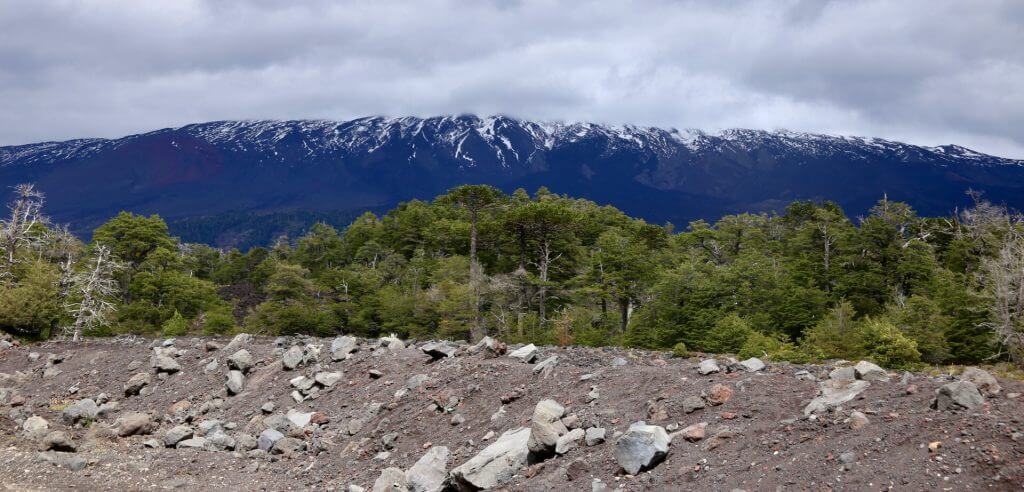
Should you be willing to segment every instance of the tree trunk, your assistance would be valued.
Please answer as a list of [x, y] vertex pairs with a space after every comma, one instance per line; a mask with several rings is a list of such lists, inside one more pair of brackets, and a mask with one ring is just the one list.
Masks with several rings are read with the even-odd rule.
[[470, 260], [470, 282], [473, 293], [473, 322], [470, 335], [473, 342], [482, 339], [484, 334], [480, 314], [480, 300], [481, 296], [480, 291], [481, 276], [480, 267], [477, 257], [477, 243], [478, 239], [477, 218], [478, 220], [477, 211], [473, 210], [471, 215]]

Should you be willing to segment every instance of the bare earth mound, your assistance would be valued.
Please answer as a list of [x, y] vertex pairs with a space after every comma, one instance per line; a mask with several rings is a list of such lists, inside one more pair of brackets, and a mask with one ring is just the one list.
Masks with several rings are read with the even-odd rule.
[[178, 488], [184, 490], [474, 490], [480, 486], [508, 490], [749, 490], [798, 489], [1022, 490], [1024, 480], [1024, 385], [974, 372], [958, 377], [885, 373], [867, 365], [845, 368], [749, 362], [748, 367], [721, 358], [714, 364], [652, 352], [605, 349], [539, 347], [536, 354], [503, 345], [405, 344], [397, 340], [282, 338], [275, 340], [240, 336], [235, 339], [94, 339], [75, 344], [58, 342], [0, 349], [0, 472], [5, 490], [127, 490]]

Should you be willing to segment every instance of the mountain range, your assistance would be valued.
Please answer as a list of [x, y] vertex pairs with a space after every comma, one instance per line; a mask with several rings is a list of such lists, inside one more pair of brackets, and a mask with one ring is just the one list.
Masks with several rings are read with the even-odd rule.
[[245, 246], [265, 242], [278, 233], [298, 233], [312, 221], [325, 220], [342, 226], [364, 210], [381, 212], [405, 200], [431, 198], [453, 186], [466, 183], [488, 183], [507, 191], [545, 186], [555, 192], [591, 199], [656, 223], [671, 222], [683, 226], [690, 220], [740, 212], [777, 211], [794, 199], [833, 200], [851, 215], [862, 214], [885, 193], [892, 199], [907, 201], [923, 215], [947, 214], [967, 202], [966, 189], [982, 190], [989, 200], [1024, 209], [1024, 161], [991, 156], [954, 145], [927, 147], [874, 138], [737, 129], [712, 132], [584, 123], [542, 123], [509, 118], [465, 115], [424, 118], [367, 117], [348, 121], [221, 121], [195, 124], [113, 139], [84, 139], [0, 147], [0, 185], [34, 182], [47, 196], [47, 213], [83, 235], [121, 210], [164, 216], [183, 239], [227, 246]]

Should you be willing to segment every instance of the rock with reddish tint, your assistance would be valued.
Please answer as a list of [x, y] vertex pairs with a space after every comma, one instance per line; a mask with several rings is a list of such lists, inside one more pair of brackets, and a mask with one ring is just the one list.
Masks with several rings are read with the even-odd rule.
[[119, 417], [115, 423], [118, 436], [122, 437], [149, 434], [156, 430], [157, 425], [149, 414], [138, 412], [130, 412]]
[[866, 415], [863, 413], [858, 411], [854, 411], [850, 413], [849, 421], [849, 425], [852, 430], [859, 430], [867, 426], [870, 422]]
[[679, 435], [688, 441], [693, 442], [699, 441], [705, 438], [706, 434], [707, 422], [700, 422], [686, 427], [679, 432]]
[[732, 387], [722, 384], [715, 384], [711, 389], [708, 398], [708, 402], [716, 406], [721, 405], [729, 401], [732, 397], [734, 393]]

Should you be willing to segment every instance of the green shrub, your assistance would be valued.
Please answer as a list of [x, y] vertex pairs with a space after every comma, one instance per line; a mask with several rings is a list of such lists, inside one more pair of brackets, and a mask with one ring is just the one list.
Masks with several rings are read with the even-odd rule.
[[203, 333], [207, 335], [220, 335], [232, 333], [236, 329], [236, 325], [234, 317], [229, 311], [223, 310], [215, 310], [204, 313]]
[[806, 362], [812, 359], [807, 353], [800, 350], [782, 334], [775, 336], [754, 332], [747, 339], [737, 354], [739, 358], [744, 359], [755, 357], [779, 361]]
[[689, 357], [690, 353], [686, 345], [682, 342], [678, 342], [672, 347], [671, 351], [674, 357], [683, 358]]
[[734, 353], [738, 352], [748, 338], [753, 332], [746, 320], [735, 314], [730, 314], [725, 317], [718, 320], [710, 331], [705, 334], [702, 345], [703, 351], [714, 353]]
[[921, 355], [917, 348], [917, 343], [904, 335], [890, 322], [882, 320], [866, 319], [860, 331], [860, 337], [862, 341], [866, 357], [885, 368], [900, 369], [909, 368], [920, 362]]
[[182, 336], [188, 333], [189, 322], [177, 311], [175, 311], [173, 316], [164, 322], [161, 327], [161, 335], [165, 337], [171, 337]]

